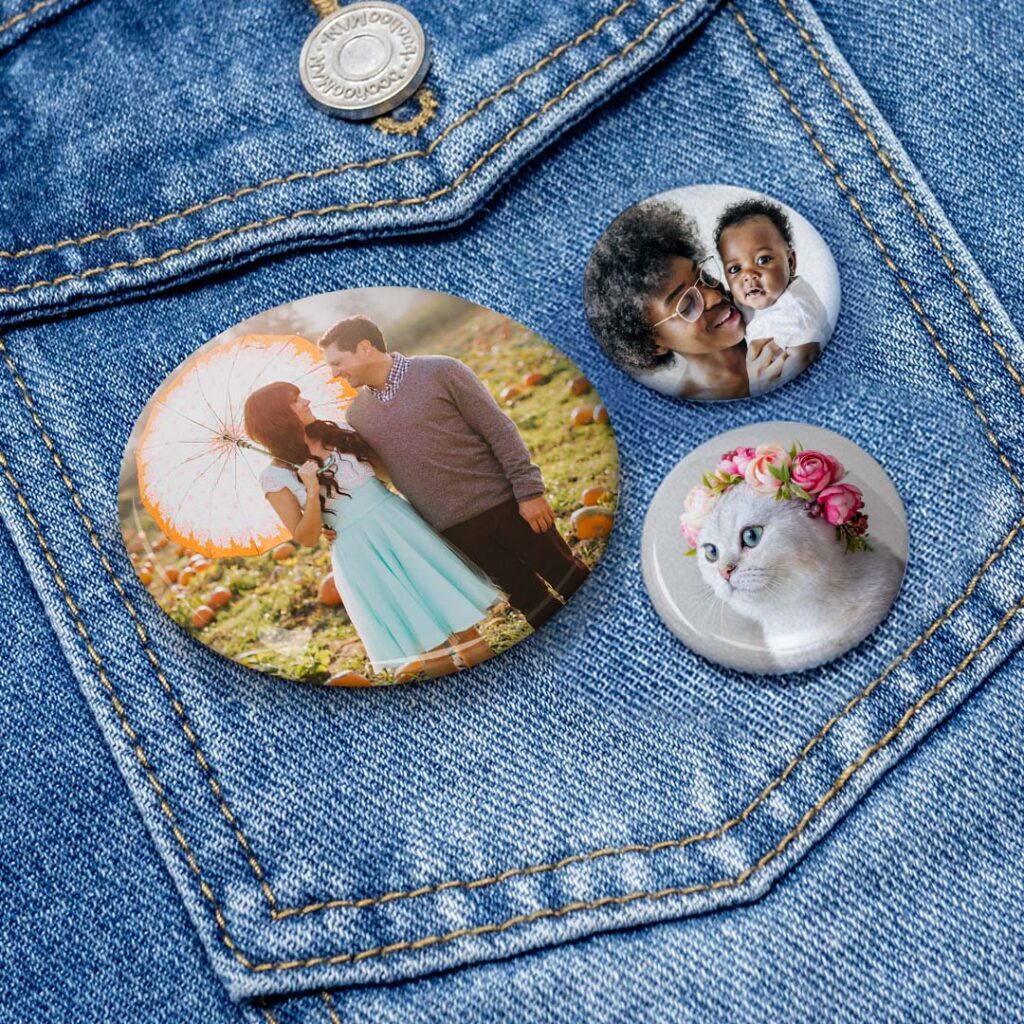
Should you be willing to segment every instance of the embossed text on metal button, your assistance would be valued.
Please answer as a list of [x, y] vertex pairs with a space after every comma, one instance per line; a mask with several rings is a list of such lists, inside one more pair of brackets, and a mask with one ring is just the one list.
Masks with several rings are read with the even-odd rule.
[[381, 0], [368, 0], [344, 6], [336, 13], [322, 20], [306, 39], [300, 58], [300, 74], [304, 86], [316, 105], [333, 114], [355, 120], [371, 119], [397, 107], [412, 95], [424, 79], [429, 66], [429, 54], [425, 36], [417, 19], [401, 6]]

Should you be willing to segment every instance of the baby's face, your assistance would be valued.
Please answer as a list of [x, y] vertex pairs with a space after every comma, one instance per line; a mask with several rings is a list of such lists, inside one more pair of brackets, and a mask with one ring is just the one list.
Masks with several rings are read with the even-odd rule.
[[758, 215], [748, 218], [725, 229], [720, 236], [719, 252], [725, 272], [726, 282], [737, 300], [754, 309], [765, 309], [773, 305], [786, 289], [796, 269], [796, 253], [787, 244], [779, 230], [768, 217]]

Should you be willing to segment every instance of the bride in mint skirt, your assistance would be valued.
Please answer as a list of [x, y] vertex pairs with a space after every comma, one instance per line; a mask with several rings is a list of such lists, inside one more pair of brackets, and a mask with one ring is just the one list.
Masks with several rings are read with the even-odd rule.
[[464, 665], [476, 664], [494, 654], [476, 627], [505, 595], [474, 565], [444, 539], [404, 499], [390, 490], [375, 474], [372, 452], [354, 431], [315, 417], [296, 385], [280, 381], [255, 390], [245, 403], [245, 429], [252, 439], [266, 447], [276, 460], [261, 473], [260, 482], [268, 500], [298, 542], [314, 547], [324, 527], [335, 532], [330, 551], [335, 582], [346, 611], [363, 644], [375, 672], [423, 669], [430, 676], [444, 675], [458, 667], [448, 650], [451, 645]]

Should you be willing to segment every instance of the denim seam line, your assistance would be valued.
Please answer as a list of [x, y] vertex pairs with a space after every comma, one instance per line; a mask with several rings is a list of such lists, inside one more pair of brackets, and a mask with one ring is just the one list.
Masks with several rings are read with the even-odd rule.
[[29, 522], [109, 696], [123, 728], [169, 822], [189, 866], [197, 878], [201, 894], [210, 904], [224, 944], [243, 967], [255, 973], [355, 962], [402, 951], [419, 950], [463, 938], [501, 932], [522, 924], [582, 911], [627, 905], [641, 900], [656, 901], [673, 896], [682, 897], [717, 890], [741, 887], [778, 857], [798, 837], [868, 761], [901, 734], [908, 724], [994, 641], [1024, 608], [1024, 597], [1007, 610], [985, 638], [903, 712], [898, 722], [843, 769], [828, 790], [805, 811], [795, 826], [753, 864], [736, 875], [711, 882], [632, 892], [585, 901], [573, 901], [556, 908], [541, 908], [530, 913], [514, 915], [504, 921], [469, 927], [349, 953], [318, 956], [300, 960], [254, 963], [245, 956], [233, 940], [217, 899], [202, 872], [137, 736], [96, 649], [39, 524], [1, 449], [0, 466]]
[[[548, 864], [534, 865], [527, 868], [514, 868], [491, 877], [469, 881], [452, 881], [420, 887], [406, 892], [388, 893], [380, 896], [358, 899], [325, 901], [298, 908], [277, 908], [273, 894], [263, 875], [263, 871], [229, 809], [224, 805], [219, 785], [213, 777], [190, 729], [185, 732], [196, 751], [197, 758], [210, 779], [211, 787], [221, 805], [222, 812], [235, 830], [238, 838], [271, 906], [271, 916], [275, 919], [336, 907], [353, 907], [364, 908], [383, 902], [401, 898], [408, 898], [440, 892], [450, 888], [477, 888], [496, 883], [513, 877], [555, 870], [577, 863], [601, 857], [636, 852], [652, 852], [665, 848], [685, 846], [697, 841], [705, 841], [718, 838], [737, 824], [746, 819], [774, 789], [784, 781], [800, 762], [841, 717], [847, 713], [869, 694], [895, 666], [890, 666], [885, 673], [833, 720], [826, 724], [823, 729], [751, 805], [738, 816], [717, 829], [699, 835], [663, 841], [645, 846], [632, 845], [616, 848], [607, 848], [585, 854], [576, 854]], [[121, 581], [103, 553], [87, 519], [72, 481], [67, 476], [51, 441], [37, 417], [26, 388], [9, 357], [5, 355], [10, 370], [14, 375], [19, 387], [54, 458], [82, 516], [90, 532], [93, 545], [99, 551], [106, 570], [110, 574], [130, 613], [137, 616], [127, 599]], [[969, 585], [963, 596], [951, 606], [943, 616], [907, 649], [907, 657], [925, 639], [929, 638], [948, 618], [971, 593], [977, 581], [994, 559], [991, 555], [976, 578]], [[140, 635], [148, 657], [162, 678], [162, 671], [154, 653], [148, 646], [141, 623], [136, 619], [136, 630]], [[861, 217], [876, 243], [885, 253], [884, 246], [868, 220]], [[1005, 543], [994, 555], [1000, 554], [1016, 535], [1018, 525], [1005, 539]], [[750, 29], [737, 11], [737, 18], [751, 37]], [[822, 148], [818, 152], [828, 164], [832, 162]], [[181, 718], [185, 712], [180, 707], [180, 702], [176, 702], [175, 709]], [[806, 130], [813, 131], [800, 114], [796, 111]], [[169, 687], [164, 676], [160, 683], [170, 695]], [[952, 373], [959, 379], [955, 369], [944, 354]], [[856, 210], [859, 203], [853, 195], [850, 200]], [[969, 398], [973, 398], [973, 393], [965, 389]], [[846, 185], [836, 176], [841, 188]], [[761, 50], [758, 58], [766, 60]], [[756, 45], [756, 36], [750, 40]], [[818, 142], [811, 133], [812, 142]], [[183, 719], [184, 729], [188, 719]], [[899, 268], [894, 268], [899, 277]], [[912, 303], [917, 301], [911, 295]], [[789, 94], [783, 92], [784, 99]], [[940, 347], [940, 355], [945, 353]]]
[[365, 909], [383, 903], [440, 893], [452, 889], [478, 889], [514, 878], [556, 871], [572, 865], [609, 857], [637, 853], [647, 854], [719, 839], [750, 816], [795, 770], [841, 719], [850, 713], [941, 628], [970, 597], [983, 577], [1024, 528], [1024, 518], [1015, 523], [970, 579], [962, 593], [896, 658], [858, 694], [826, 722], [776, 777], [738, 814], [713, 830], [647, 844], [630, 844], [570, 855], [553, 862], [507, 869], [495, 875], [471, 880], [451, 880], [404, 891], [395, 891], [372, 897], [327, 900], [300, 907], [280, 908], [262, 867], [231, 810], [227, 807], [222, 791], [188, 721], [186, 709], [172, 690], [157, 656], [150, 646], [147, 633], [119, 575], [104, 552], [79, 494], [37, 411], [26, 385], [0, 337], [0, 350], [35, 424], [55, 463], [88, 532], [90, 540], [132, 620], [144, 650], [181, 723], [182, 728], [207, 779], [222, 813], [231, 826], [270, 906], [271, 919], [275, 921], [328, 909], [343, 908]]
[[302, 171], [274, 177], [157, 217], [136, 222], [130, 225], [94, 232], [75, 239], [67, 238], [54, 243], [45, 243], [15, 252], [0, 249], [0, 258], [15, 260], [68, 247], [83, 247], [87, 244], [142, 230], [160, 226], [171, 221], [183, 219], [220, 204], [236, 201], [251, 194], [277, 186], [342, 174], [355, 170], [369, 170], [416, 158], [427, 158], [456, 130], [477, 116], [498, 100], [519, 88], [523, 83], [569, 51], [581, 45], [637, 4], [638, 0], [623, 0], [614, 10], [598, 19], [593, 25], [569, 41], [562, 43], [455, 119], [424, 147], [391, 155], [324, 168], [312, 172]]
[[883, 259], [884, 264], [893, 274], [941, 358], [971, 404], [983, 427], [985, 435], [1014, 484], [1024, 498], [1024, 486], [992, 428], [990, 421], [974, 391], [966, 381], [939, 338], [938, 333], [915, 294], [904, 273], [896, 262], [865, 211], [857, 195], [847, 183], [817, 135], [814, 128], [796, 105], [791, 92], [782, 81], [743, 14], [732, 0], [727, 4], [793, 116], [803, 129], [820, 158], [832, 175], [836, 184], [865, 227]]
[[865, 136], [921, 228], [926, 234], [942, 260], [943, 264], [965, 298], [971, 311], [1003, 362], [1020, 392], [1024, 395], [1024, 381], [1006, 348], [995, 335], [970, 287], [959, 273], [953, 260], [945, 248], [940, 237], [916, 202], [890, 156], [885, 152], [863, 114], [846, 92], [840, 80], [836, 78], [824, 57], [818, 49], [811, 34], [784, 0], [777, 0], [788, 20], [793, 24], [821, 72], [856, 125]]
[[39, 0], [30, 7], [30, 8], [12, 16], [2, 23], [0, 23], [0, 33], [5, 32], [19, 23], [41, 10], [58, 2], [58, 0]]
[[64, 274], [50, 280], [43, 280], [0, 288], [0, 295], [12, 295], [23, 291], [56, 286], [71, 280], [82, 280], [115, 270], [133, 269], [156, 264], [226, 238], [297, 219], [387, 207], [409, 207], [428, 204], [455, 191], [530, 125], [566, 99], [589, 79], [602, 73], [613, 63], [625, 57], [644, 42], [665, 20], [685, 6], [687, 0], [675, 0], [646, 25], [644, 29], [620, 50], [607, 56], [567, 85], [556, 95], [551, 97], [512, 128], [450, 182], [426, 195], [400, 199], [389, 197], [371, 201], [367, 200], [281, 214], [233, 228], [222, 229], [207, 237], [196, 239], [181, 247], [172, 248], [155, 257], [141, 257], [132, 261], [117, 261], [108, 265], [88, 268], [83, 271]]
[[[1017, 614], [1020, 609], [1020, 604], [1007, 613], [993, 632], [976, 648], [961, 662], [960, 666], [947, 676], [928, 693], [913, 707], [909, 711], [901, 720], [901, 724], [897, 726], [895, 733], [891, 734], [881, 742], [888, 743], [891, 739], [896, 734], [904, 728], [906, 723], [928, 701], [948, 683], [948, 681], [965, 668], [977, 655], [982, 650], [986, 647], [998, 636], [1013, 617]], [[737, 879], [730, 880], [726, 879], [716, 883], [709, 883], [703, 888], [720, 888], [737, 885], [742, 883], [738, 879], [742, 877], [743, 882], [755, 871], [760, 870], [765, 864], [779, 854], [782, 850], [778, 848], [766, 855], [767, 859], [763, 858], [760, 861], [741, 876], [737, 876]], [[609, 902], [621, 902], [625, 899], [627, 901], [631, 899], [639, 898], [643, 895], [646, 895], [651, 898], [659, 898], [660, 895], [667, 895], [668, 891], [662, 891], [658, 894], [634, 894], [626, 897], [610, 897], [603, 901], [598, 901], [598, 905], [605, 905]], [[442, 940], [446, 937], [428, 937], [427, 940], [421, 940], [417, 943], [403, 943], [397, 948], [409, 948], [413, 946], [421, 947], [424, 941], [428, 942], [429, 945]], [[549, 916], [554, 913], [564, 913], [568, 911], [563, 908], [561, 911], [555, 910], [541, 911], [536, 914], [528, 916], [530, 920], [536, 919], [537, 915], [544, 916]], [[201, 884], [200, 888], [203, 894], [209, 899], [214, 897], [200, 874], [199, 876]], [[817, 809], [813, 808], [808, 813], [812, 818], [827, 801], [831, 799], [830, 795], [826, 794], [825, 798], [816, 805]], [[340, 956], [342, 960], [348, 960], [361, 958], [361, 954], [345, 954]], [[56, 570], [56, 565], [52, 558], [48, 553], [48, 549], [44, 548], [44, 551], [47, 555], [47, 559], [51, 566], [51, 570]], [[994, 552], [981, 571], [983, 571], [990, 565], [999, 552]], [[489, 930], [496, 930], [511, 926], [507, 922], [503, 925], [489, 926]], [[870, 749], [863, 755], [864, 761], [859, 762], [862, 763], [881, 747], [877, 747], [876, 751]], [[315, 961], [319, 963], [328, 962], [341, 962], [340, 960], [328, 958], [327, 960], [321, 958]], [[592, 907], [594, 904], [583, 904], [578, 906], [573, 903], [572, 907], [580, 909]], [[65, 484], [73, 489], [74, 485], [70, 480], [66, 478], [66, 474], [62, 470], [62, 474], [65, 478]], [[65, 599], [68, 600], [69, 606], [75, 615], [75, 607], [70, 600], [70, 595], [68, 594]], [[461, 932], [458, 934], [479, 934], [479, 929]], [[841, 786], [846, 784], [841, 775], [839, 780], [837, 780], [837, 784], [841, 789]], [[195, 872], [199, 866], [194, 866], [194, 857], [190, 863], [190, 866]], [[84, 517], [84, 510], [80, 507], [80, 502], [76, 502], [76, 506], [79, 507], [80, 514]], [[55, 451], [51, 448], [51, 453], [56, 461], [59, 457]], [[305, 964], [309, 964], [309, 961], [295, 963], [294, 966], [301, 966]], [[13, 486], [17, 486], [15, 481], [11, 478], [9, 472], [7, 475]], [[84, 624], [78, 623], [79, 633], [84, 629]], [[792, 835], [782, 841], [786, 844], [792, 840]], [[394, 951], [395, 947], [384, 947], [385, 951]], [[758, 56], [763, 61], [767, 59], [763, 55], [763, 50]], [[861, 220], [865, 220], [865, 226], [868, 226], [870, 231], [870, 224], [863, 216]], [[807, 825], [798, 823], [797, 829], [800, 830]], [[272, 969], [275, 965], [268, 965], [261, 969]], [[363, 953], [362, 956], [369, 955], [373, 955], [372, 951]], [[694, 890], [693, 887], [687, 887], [689, 891], [704, 891], [702, 890]], [[179, 844], [184, 839], [183, 835], [178, 838]], [[41, 422], [37, 421], [37, 427], [42, 429]], [[752, 38], [750, 41], [756, 45], [756, 38]], [[31, 401], [26, 393], [24, 396], [27, 401]], [[216, 903], [214, 903], [215, 911], [219, 913]], [[72, 490], [73, 495], [77, 498], [77, 492]], [[1020, 528], [1018, 524], [1011, 533]], [[805, 815], [803, 820], [809, 820], [808, 815]], [[27, 506], [23, 504], [23, 508], [28, 512]], [[837, 185], [841, 181], [837, 176]], [[33, 411], [33, 417], [37, 419], [35, 412]], [[861, 765], [859, 764], [853, 770], [855, 771]], [[855, 202], [855, 197], [852, 197], [851, 202]], [[521, 923], [519, 919], [515, 919], [517, 923]], [[775, 71], [768, 65], [767, 65], [771, 71]], [[812, 135], [812, 141], [817, 141]], [[752, 36], [748, 29], [748, 36]], [[805, 129], [808, 127], [804, 121]], [[171, 809], [167, 808], [165, 814]], [[784, 99], [787, 93], [783, 93]], [[19, 501], [23, 500], [19, 495]], [[230, 937], [226, 936], [226, 942]], [[41, 535], [38, 540], [42, 541]], [[253, 969], [260, 969], [259, 966]], [[1009, 540], [1004, 541], [1008, 544]], [[845, 776], [848, 780], [849, 775]], [[833, 787], [837, 793], [838, 790]], [[176, 838], [179, 835], [177, 831]], [[875, 235], [877, 245], [877, 237]], [[831, 795], [835, 795], [833, 791]], [[49, 443], [52, 447], [52, 442]], [[792, 103], [790, 105], [792, 110]]]

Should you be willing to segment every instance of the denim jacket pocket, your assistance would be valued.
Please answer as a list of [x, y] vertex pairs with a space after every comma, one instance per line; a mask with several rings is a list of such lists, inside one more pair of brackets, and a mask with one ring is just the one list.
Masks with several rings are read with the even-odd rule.
[[[475, 0], [418, 9], [434, 58], [426, 82], [436, 110], [419, 133], [405, 135], [402, 126], [344, 122], [312, 106], [298, 78], [298, 52], [317, 18], [309, 2], [277, 0], [271, 6], [186, 4], [164, 9], [98, 6], [27, 42], [0, 69], [18, 157], [0, 176], [0, 188], [19, 212], [8, 220], [0, 254], [0, 312], [11, 317], [187, 279], [241, 264], [261, 253], [450, 225], [468, 216], [513, 171], [597, 104], [649, 66], [698, 24], [713, 5], [712, 0], [586, 0], [549, 9], [517, 4], [495, 16], [491, 6]], [[35, 115], [40, 97], [45, 97], [46, 117]]]
[[[1024, 633], [1024, 448], [1020, 412], [1024, 345], [925, 185], [804, 0], [744, 0], [718, 8], [685, 51], [590, 117], [544, 161], [514, 179], [488, 214], [424, 240], [394, 239], [301, 253], [79, 313], [25, 320], [1, 342], [0, 510], [143, 817], [228, 991], [258, 1014], [256, 1000], [340, 986], [394, 981], [627, 926], [719, 910], [758, 898], [834, 826], [884, 772], [957, 708], [1019, 645]], [[343, 692], [297, 687], [250, 672], [191, 641], [146, 599], [117, 534], [116, 481], [124, 444], [146, 396], [200, 342], [257, 311], [342, 281], [396, 280], [463, 294], [525, 321], [579, 363], [607, 403], [617, 432], [623, 488], [618, 525], [601, 563], [568, 607], [534, 637], [466, 675], [429, 684]], [[644, 593], [637, 564], [643, 515], [662, 477], [694, 446], [737, 424], [800, 418], [851, 437], [883, 465], [902, 495], [910, 528], [910, 567], [897, 605], [881, 627], [854, 651], [816, 671], [771, 680], [724, 671], [690, 653], [663, 628]], [[800, 379], [756, 401], [695, 407], [662, 397], [626, 378], [605, 361], [587, 332], [578, 289], [589, 248], [617, 211], [667, 187], [711, 180], [757, 187], [797, 208], [823, 233], [838, 261], [845, 303], [829, 351]], [[289, 1005], [292, 1020], [327, 1016], [321, 999]]]

